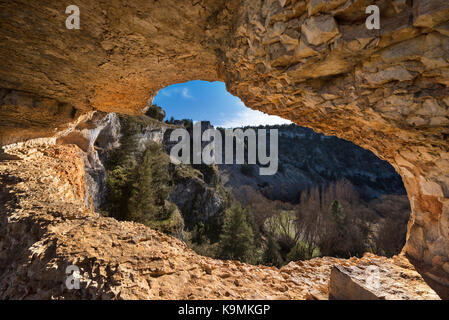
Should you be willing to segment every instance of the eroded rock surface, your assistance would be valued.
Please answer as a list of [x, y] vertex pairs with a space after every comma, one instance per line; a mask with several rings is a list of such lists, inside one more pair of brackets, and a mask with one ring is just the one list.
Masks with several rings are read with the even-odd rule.
[[[413, 209], [405, 251], [441, 295], [449, 297], [449, 14], [448, 2], [444, 0], [334, 0], [204, 0], [148, 1], [138, 0], [131, 2], [117, 0], [104, 2], [78, 1], [81, 12], [81, 30], [66, 30], [65, 25], [65, 3], [44, 0], [40, 1], [3, 1], [0, 5], [0, 88], [0, 144], [6, 144], [34, 137], [49, 136], [89, 110], [96, 109], [110, 112], [139, 113], [158, 90], [170, 84], [196, 79], [225, 81], [230, 92], [240, 97], [248, 107], [287, 118], [298, 124], [350, 140], [372, 151], [392, 164], [403, 178]], [[381, 30], [368, 30], [365, 26], [366, 6], [376, 4], [381, 10]]]
[[383, 257], [377, 257], [367, 253], [364, 258], [352, 264], [348, 263], [344, 264], [334, 265], [331, 270], [329, 285], [329, 298], [343, 300], [399, 300], [422, 299], [439, 299], [438, 295], [423, 282], [422, 278], [406, 259], [402, 256], [396, 256], [391, 259], [387, 259]]

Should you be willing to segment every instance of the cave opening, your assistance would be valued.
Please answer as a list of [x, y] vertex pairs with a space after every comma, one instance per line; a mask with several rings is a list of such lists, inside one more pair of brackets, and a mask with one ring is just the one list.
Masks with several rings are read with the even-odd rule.
[[[341, 258], [360, 257], [366, 252], [389, 257], [398, 254], [404, 246], [410, 212], [410, 206], [402, 180], [390, 164], [377, 158], [373, 153], [337, 137], [323, 135], [284, 119], [247, 108], [241, 100], [227, 92], [223, 82], [196, 81], [172, 85], [160, 90], [145, 110], [145, 116], [118, 115], [121, 129], [120, 147], [112, 152], [102, 153], [100, 144], [97, 148], [106, 168], [105, 183], [106, 193], [100, 207], [103, 213], [119, 219], [136, 221], [179, 238], [197, 253], [205, 256], [280, 267], [290, 262], [324, 256], [332, 256]], [[192, 133], [194, 125], [202, 122], [201, 130], [214, 128], [223, 133], [227, 130], [277, 130], [277, 171], [271, 175], [260, 175], [258, 163], [249, 163], [248, 148], [249, 136], [237, 139], [233, 151], [240, 142], [246, 152], [244, 162], [239, 164], [173, 163], [169, 156], [174, 144], [169, 135], [175, 130], [182, 128]], [[99, 135], [98, 142], [109, 140]]]
[[[406, 187], [413, 213], [410, 219], [404, 252], [422, 275], [437, 283], [447, 295], [449, 284], [449, 218], [448, 79], [448, 6], [439, 0], [405, 1], [374, 1], [381, 9], [382, 31], [365, 30], [365, 1], [336, 1], [328, 6], [322, 1], [215, 1], [202, 5], [188, 1], [175, 5], [169, 2], [142, 2], [138, 7], [119, 2], [107, 9], [92, 2], [80, 0], [83, 27], [78, 31], [64, 29], [64, 6], [48, 1], [25, 9], [11, 1], [2, 3], [4, 47], [0, 54], [5, 62], [2, 66], [0, 96], [0, 145], [5, 146], [34, 138], [51, 137], [62, 129], [71, 129], [71, 125], [94, 110], [132, 114], [138, 113], [151, 95], [165, 85], [193, 79], [223, 80], [234, 94], [242, 98], [249, 107], [282, 116], [326, 133], [337, 135], [370, 150], [391, 164], [400, 174]], [[159, 182], [172, 179], [174, 169], [157, 147], [133, 142], [150, 137], [161, 149], [166, 135], [156, 128], [161, 124], [142, 116], [128, 116], [112, 114], [96, 143], [98, 156], [114, 165], [115, 183], [135, 181], [128, 190], [153, 182], [144, 172], [167, 172], [166, 176], [157, 177]], [[361, 201], [370, 201], [360, 189], [371, 195], [377, 184], [366, 185], [366, 180], [359, 185], [357, 179], [345, 182], [322, 168], [322, 162], [309, 158], [294, 173], [313, 171], [317, 176], [328, 173], [330, 177], [312, 180], [320, 187], [311, 188], [289, 201], [289, 188], [275, 188], [267, 181], [254, 184], [265, 200], [278, 201], [295, 206], [310, 202], [311, 212], [331, 209], [337, 223], [346, 205], [324, 195], [336, 193], [337, 186], [319, 184], [326, 179], [358, 190]], [[153, 195], [156, 200], [139, 210], [153, 210], [151, 205], [163, 208], [156, 219], [140, 221], [161, 230], [177, 224], [180, 238], [189, 227], [189, 219], [165, 197], [173, 192], [167, 187]], [[84, 148], [88, 155], [86, 171], [89, 179], [88, 188], [101, 191], [101, 184], [111, 183], [102, 174], [102, 164], [97, 161], [83, 129], [75, 127], [82, 135], [76, 140], [74, 135], [66, 139]], [[138, 132], [126, 141], [140, 157], [115, 150], [109, 160], [108, 147], [119, 141], [112, 122], [119, 121], [123, 129]], [[211, 189], [214, 173], [208, 175], [195, 168], [189, 171], [179, 171], [178, 182], [196, 181]], [[121, 206], [128, 206], [127, 197], [137, 203], [141, 193], [122, 193], [120, 189], [114, 196]], [[43, 265], [37, 272], [30, 273], [26, 282], [33, 283], [49, 270]], [[241, 172], [245, 179], [253, 179], [251, 166], [242, 166]], [[290, 172], [298, 157], [293, 157], [294, 162], [279, 166], [279, 172]], [[357, 159], [337, 169], [339, 175], [361, 161]], [[18, 219], [8, 219], [6, 231], [17, 230]], [[21, 217], [40, 227], [35, 214]], [[37, 237], [41, 243], [48, 240], [48, 234], [41, 232]], [[3, 256], [19, 261], [12, 249]], [[283, 181], [294, 180], [295, 175], [284, 174]], [[333, 152], [328, 158], [333, 165], [338, 159]], [[128, 170], [137, 163], [142, 171]], [[29, 296], [28, 289], [15, 297]], [[18, 35], [21, 41], [12, 41], [11, 35]], [[177, 124], [164, 123], [166, 127], [176, 128]], [[320, 137], [324, 141], [332, 142], [334, 138]], [[264, 234], [267, 247], [271, 240]], [[361, 181], [366, 176], [357, 171]], [[242, 190], [237, 195], [248, 198]], [[272, 193], [284, 197], [277, 200]], [[30, 27], [30, 22], [40, 27]]]

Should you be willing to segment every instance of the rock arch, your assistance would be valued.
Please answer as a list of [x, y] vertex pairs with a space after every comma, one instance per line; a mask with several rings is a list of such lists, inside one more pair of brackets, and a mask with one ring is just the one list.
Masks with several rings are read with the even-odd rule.
[[[225, 81], [229, 91], [242, 99], [248, 107], [287, 118], [299, 124], [352, 141], [391, 163], [403, 177], [413, 211], [404, 250], [426, 278], [440, 293], [447, 294], [449, 285], [449, 4], [444, 0], [256, 0], [97, 1], [77, 0], [81, 15], [81, 30], [65, 29], [65, 8], [63, 4], [45, 0], [19, 4], [7, 0], [0, 4], [0, 102], [0, 144], [7, 144], [35, 137], [49, 136], [88, 111], [96, 109], [109, 112], [138, 113], [160, 89], [170, 84], [196, 79]], [[381, 13], [381, 30], [367, 30], [365, 26], [365, 8], [371, 4], [379, 5]]]

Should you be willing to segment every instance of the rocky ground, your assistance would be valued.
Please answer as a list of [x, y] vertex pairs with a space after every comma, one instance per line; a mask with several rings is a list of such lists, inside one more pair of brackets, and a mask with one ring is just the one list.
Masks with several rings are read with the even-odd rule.
[[[83, 151], [75, 145], [54, 145], [52, 141], [41, 140], [37, 146], [30, 142], [7, 148], [7, 153], [1, 155], [0, 168], [0, 299], [19, 299], [327, 299], [329, 295], [329, 280], [333, 265], [340, 265], [358, 283], [358, 290], [373, 290], [368, 286], [363, 285], [370, 273], [364, 272], [369, 266], [378, 266], [380, 298], [395, 299], [438, 299], [437, 295], [425, 283], [405, 257], [399, 256], [390, 259], [368, 255], [360, 259], [317, 258], [309, 261], [291, 263], [280, 269], [274, 267], [254, 266], [234, 261], [221, 261], [197, 255], [181, 241], [136, 223], [118, 221], [112, 218], [105, 218], [94, 212], [92, 205], [86, 205], [87, 190], [84, 177]], [[79, 266], [81, 283], [79, 290], [69, 290], [66, 286], [66, 268], [70, 265]], [[353, 297], [354, 289], [336, 280], [331, 297]]]

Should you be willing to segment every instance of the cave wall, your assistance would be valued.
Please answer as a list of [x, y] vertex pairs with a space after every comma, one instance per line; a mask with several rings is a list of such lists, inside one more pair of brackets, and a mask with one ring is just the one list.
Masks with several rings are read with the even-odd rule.
[[[379, 157], [390, 162], [402, 176], [411, 202], [412, 212], [405, 251], [429, 282], [440, 292], [449, 292], [449, 3], [445, 0], [237, 0], [96, 1], [76, 0], [81, 12], [81, 30], [65, 29], [65, 4], [44, 0], [40, 1], [0, 1], [0, 144], [7, 144], [31, 138], [51, 135], [90, 110], [127, 113], [139, 113], [159, 90], [168, 85], [196, 79], [224, 81], [229, 91], [243, 100], [248, 107], [284, 117], [304, 126], [349, 140], [376, 153]], [[381, 12], [381, 29], [367, 30], [365, 8], [372, 4], [378, 5]]]

